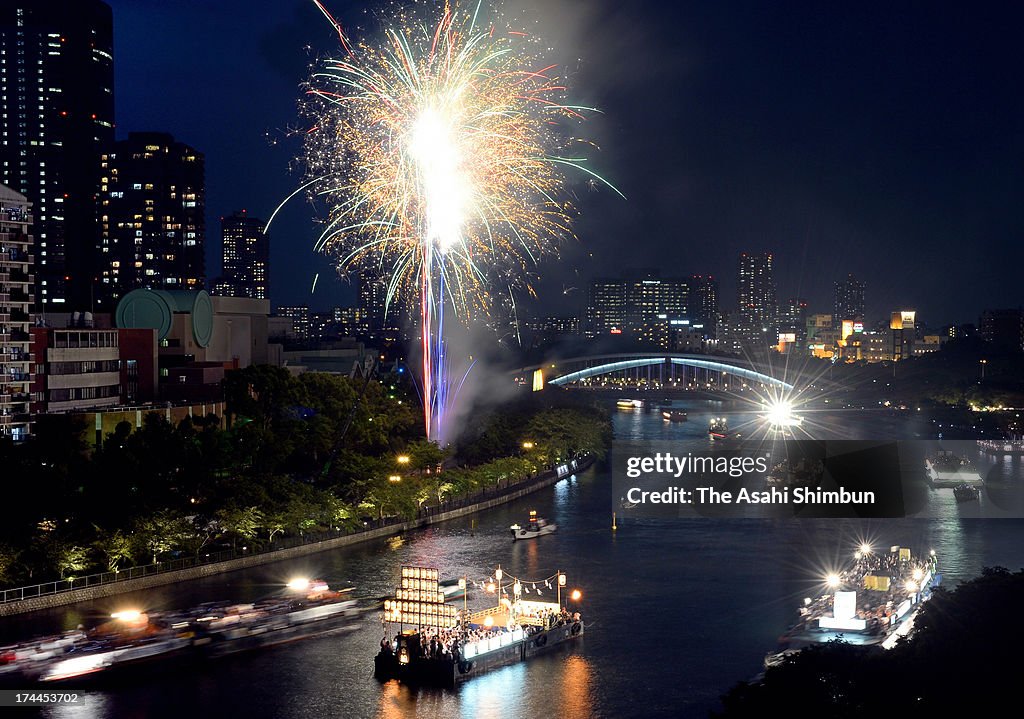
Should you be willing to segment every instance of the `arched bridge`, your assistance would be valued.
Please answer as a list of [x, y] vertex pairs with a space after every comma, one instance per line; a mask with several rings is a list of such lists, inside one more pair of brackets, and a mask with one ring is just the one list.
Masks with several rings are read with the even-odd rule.
[[694, 379], [699, 381], [702, 373], [709, 381], [713, 372], [721, 381], [730, 376], [740, 378], [746, 383], [757, 383], [788, 391], [794, 389], [792, 384], [764, 372], [742, 359], [694, 354], [668, 353], [633, 353], [576, 357], [547, 363], [524, 369], [524, 374], [542, 370], [545, 382], [549, 384], [564, 385], [604, 375], [611, 375], [631, 379], [657, 380], [662, 383], [686, 383]]

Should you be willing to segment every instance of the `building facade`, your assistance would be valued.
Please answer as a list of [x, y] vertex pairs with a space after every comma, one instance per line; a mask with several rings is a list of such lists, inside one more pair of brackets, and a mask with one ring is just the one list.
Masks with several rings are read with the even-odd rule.
[[97, 161], [103, 147], [114, 140], [114, 87], [112, 10], [101, 0], [0, 0], [0, 94], [4, 110], [0, 119], [0, 182], [26, 196], [34, 207], [36, 304], [41, 311], [63, 311], [70, 307], [89, 308], [98, 271], [97, 254], [96, 197], [98, 182]]
[[269, 261], [269, 237], [264, 231], [264, 224], [262, 220], [252, 217], [243, 210], [221, 219], [222, 247], [222, 274], [214, 289], [216, 295], [268, 299]]
[[851, 320], [863, 322], [865, 318], [865, 283], [856, 279], [853, 274], [848, 274], [846, 278], [834, 284], [834, 301], [833, 316], [837, 322], [844, 320]]
[[276, 316], [286, 318], [291, 321], [291, 331], [285, 334], [290, 338], [301, 340], [306, 340], [310, 338], [310, 314], [308, 306], [281, 306], [277, 308]]
[[719, 299], [719, 284], [712, 276], [694, 275], [688, 279], [688, 310], [692, 324], [703, 326], [706, 339], [714, 339], [717, 335], [717, 324], [720, 312]]
[[[774, 258], [772, 253], [741, 253], [738, 264], [739, 314], [753, 333], [759, 332], [770, 337], [778, 322], [778, 310], [777, 291], [774, 276]], [[759, 336], [754, 333], [753, 338]]]
[[1024, 347], [1024, 311], [1018, 309], [991, 309], [983, 311], [979, 323], [979, 334], [987, 342], [998, 348], [1014, 351], [1021, 351]]
[[619, 279], [599, 278], [592, 281], [590, 287], [586, 323], [586, 337], [591, 338], [609, 334], [620, 334], [625, 322], [626, 300], [624, 281]]
[[[662, 278], [655, 272], [646, 272], [618, 279], [600, 278], [591, 282], [585, 334], [590, 338], [606, 335], [624, 335], [643, 344], [669, 349], [673, 344], [673, 328], [684, 323], [690, 328], [691, 290], [690, 280], [679, 278]], [[713, 303], [717, 295], [707, 296], [709, 287], [705, 286], [703, 301]], [[697, 322], [703, 328], [704, 322]]]
[[132, 290], [140, 288], [195, 291], [205, 286], [205, 179], [203, 154], [165, 133], [130, 133], [127, 140], [116, 142], [100, 156], [100, 195], [98, 211], [100, 223], [101, 288], [97, 293], [96, 307], [111, 312], [119, 300]]
[[34, 297], [32, 217], [30, 213], [31, 205], [24, 196], [8, 187], [0, 184], [0, 436], [19, 441], [26, 438], [30, 431], [30, 389], [33, 369], [29, 330], [33, 321], [32, 309]]
[[118, 330], [77, 327], [59, 329], [36, 327], [32, 329], [35, 369], [33, 388], [33, 413], [60, 412], [115, 406], [121, 402], [121, 373]]

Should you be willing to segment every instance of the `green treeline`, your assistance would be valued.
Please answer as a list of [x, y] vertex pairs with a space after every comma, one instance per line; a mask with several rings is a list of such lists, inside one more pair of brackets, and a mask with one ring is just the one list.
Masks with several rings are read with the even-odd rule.
[[562, 461], [588, 453], [602, 457], [612, 434], [607, 413], [564, 392], [525, 393], [494, 411], [474, 415], [454, 446], [442, 448], [424, 439], [419, 401], [397, 374], [368, 381], [320, 373], [292, 376], [282, 368], [256, 366], [230, 373], [225, 381], [229, 429], [222, 429], [217, 417], [185, 419], [175, 427], [158, 412], [147, 414], [140, 429], [123, 422], [90, 454], [82, 421], [67, 415], [43, 415], [36, 418], [31, 439], [19, 445], [0, 441], [0, 468], [4, 497], [0, 514], [0, 585], [9, 586], [48, 581], [234, 548], [264, 548], [280, 537], [356, 527], [388, 516], [414, 517], [418, 509], [479, 490], [519, 481]]

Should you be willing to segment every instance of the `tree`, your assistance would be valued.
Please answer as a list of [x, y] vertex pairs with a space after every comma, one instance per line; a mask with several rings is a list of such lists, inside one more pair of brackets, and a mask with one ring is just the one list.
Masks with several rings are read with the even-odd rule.
[[185, 519], [167, 510], [163, 510], [142, 518], [136, 521], [132, 535], [135, 552], [142, 553], [151, 558], [151, 563], [156, 563], [160, 554], [170, 551], [180, 542], [183, 536], [189, 534], [189, 528]]
[[69, 573], [82, 571], [89, 566], [88, 551], [85, 547], [70, 543], [61, 541], [51, 544], [51, 559], [53, 564], [58, 571], [61, 579], [66, 578]]
[[11, 582], [13, 577], [13, 569], [19, 557], [19, 552], [12, 547], [6, 544], [0, 544], [0, 582], [7, 583]]
[[234, 549], [236, 537], [247, 541], [253, 541], [263, 525], [264, 514], [258, 507], [253, 506], [238, 508], [227, 508], [219, 510], [216, 514], [217, 523], [224, 532], [232, 536], [232, 546]]
[[107, 532], [95, 527], [98, 537], [93, 545], [104, 558], [107, 570], [113, 572], [118, 571], [121, 562], [130, 559], [132, 555], [132, 540], [119, 529], [112, 532]]

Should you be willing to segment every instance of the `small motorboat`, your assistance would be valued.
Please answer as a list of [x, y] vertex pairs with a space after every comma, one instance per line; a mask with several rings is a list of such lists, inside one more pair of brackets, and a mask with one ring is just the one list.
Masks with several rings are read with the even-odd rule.
[[521, 527], [518, 523], [511, 525], [510, 530], [514, 541], [524, 539], [529, 539], [553, 533], [557, 530], [557, 525], [537, 516], [536, 510], [531, 510], [529, 520], [526, 527]]
[[438, 582], [438, 589], [444, 595], [445, 601], [456, 599], [460, 599], [466, 597], [468, 591], [466, 582], [461, 579], [450, 579]]
[[686, 412], [678, 410], [663, 410], [662, 412], [663, 420], [671, 422], [685, 422], [689, 420]]
[[978, 500], [980, 496], [980, 492], [978, 488], [965, 483], [955, 487], [953, 491], [955, 499], [959, 503], [976, 500]]
[[616, 404], [619, 409], [632, 410], [641, 409], [643, 406], [643, 401], [638, 399], [619, 399]]

